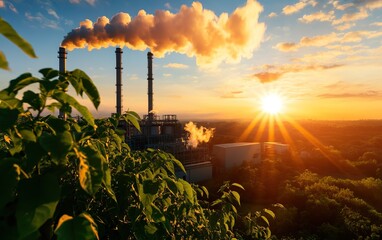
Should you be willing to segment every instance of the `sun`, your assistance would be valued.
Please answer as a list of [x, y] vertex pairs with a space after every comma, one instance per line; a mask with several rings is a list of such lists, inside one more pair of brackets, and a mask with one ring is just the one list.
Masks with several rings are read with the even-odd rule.
[[263, 112], [274, 115], [279, 113], [282, 111], [283, 103], [282, 99], [279, 94], [271, 93], [267, 95], [262, 97], [261, 100], [261, 108]]

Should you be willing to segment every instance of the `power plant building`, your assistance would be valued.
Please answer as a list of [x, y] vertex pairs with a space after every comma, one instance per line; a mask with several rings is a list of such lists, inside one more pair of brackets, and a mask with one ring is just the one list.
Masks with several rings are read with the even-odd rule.
[[223, 168], [224, 170], [228, 170], [237, 167], [241, 166], [243, 163], [247, 161], [251, 163], [256, 163], [260, 162], [261, 158], [261, 143], [240, 142], [238, 143], [230, 143], [214, 145], [213, 148], [213, 154], [215, 158], [214, 163], [219, 168]]

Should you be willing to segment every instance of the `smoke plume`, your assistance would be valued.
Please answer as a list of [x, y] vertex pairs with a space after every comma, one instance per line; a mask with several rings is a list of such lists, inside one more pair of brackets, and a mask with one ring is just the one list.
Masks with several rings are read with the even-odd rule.
[[178, 13], [173, 14], [169, 11], [157, 10], [154, 15], [146, 13], [143, 9], [139, 11], [136, 17], [132, 18], [128, 13], [119, 13], [113, 16], [111, 20], [104, 16], [98, 18], [95, 23], [88, 19], [81, 22], [79, 27], [68, 33], [61, 45], [69, 50], [77, 48], [88, 48], [88, 50], [104, 48], [111, 46], [127, 47], [134, 50], [144, 50], [148, 47], [156, 57], [163, 57], [166, 53], [177, 52], [191, 57], [195, 56], [198, 65], [215, 65], [223, 62], [238, 62], [243, 57], [247, 58], [251, 57], [254, 50], [259, 46], [265, 31], [265, 23], [258, 23], [259, 15], [263, 8], [256, 0], [247, 0], [246, 5], [236, 8], [232, 14], [223, 13], [218, 17], [212, 10], [204, 9], [201, 2], [193, 2], [191, 6], [182, 5]]
[[189, 136], [187, 140], [187, 145], [190, 147], [196, 148], [199, 144], [199, 143], [208, 142], [213, 136], [213, 134], [215, 129], [214, 128], [208, 129], [207, 128], [202, 126], [198, 128], [193, 122], [189, 122], [185, 125], [184, 129], [189, 133]]

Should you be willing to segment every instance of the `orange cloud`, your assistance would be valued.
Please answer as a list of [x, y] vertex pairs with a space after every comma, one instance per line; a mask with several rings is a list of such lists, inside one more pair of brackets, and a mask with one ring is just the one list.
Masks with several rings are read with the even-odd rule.
[[288, 5], [283, 8], [282, 12], [286, 15], [290, 15], [298, 12], [303, 9], [308, 5], [314, 6], [318, 3], [314, 0], [299, 0], [301, 1], [292, 5]]
[[278, 80], [283, 75], [292, 72], [313, 71], [317, 71], [335, 68], [343, 66], [343, 65], [338, 64], [320, 65], [291, 65], [285, 64], [287, 65], [279, 65], [281, 66], [273, 65], [267, 65], [263, 66], [263, 67], [265, 71], [258, 73], [254, 74], [253, 76], [257, 78], [258, 78], [261, 83], [266, 83]]
[[136, 50], [144, 50], [149, 47], [156, 57], [162, 57], [167, 53], [176, 52], [196, 57], [196, 61], [199, 66], [208, 65], [214, 65], [224, 62], [238, 62], [242, 58], [250, 58], [254, 50], [259, 47], [265, 31], [265, 23], [258, 23], [259, 15], [263, 8], [256, 0], [248, 0], [245, 5], [236, 9], [230, 15], [226, 13], [216, 16], [214, 12], [203, 8], [202, 4], [194, 1], [190, 7], [183, 5], [176, 15], [168, 11], [157, 10], [154, 15], [148, 14], [143, 10], [139, 11], [137, 16], [132, 19], [128, 13], [119, 13], [110, 19], [101, 16], [94, 24], [89, 20], [80, 23], [79, 27], [70, 31], [61, 44], [69, 50], [87, 47], [89, 50], [112, 46], [124, 46]]
[[382, 32], [374, 31], [355, 31], [351, 32], [338, 34], [333, 32], [329, 34], [324, 35], [320, 35], [312, 37], [302, 37], [298, 43], [279, 43], [274, 47], [277, 49], [284, 52], [295, 51], [302, 47], [320, 47], [327, 46], [325, 47], [331, 46], [328, 44], [336, 43], [340, 43], [359, 42], [366, 38], [366, 39], [378, 37], [382, 36]]
[[340, 19], [337, 19], [332, 22], [333, 25], [336, 25], [349, 22], [352, 22], [364, 19], [368, 17], [369, 15], [365, 8], [361, 8], [358, 12], [352, 13], [347, 13], [343, 15], [342, 16]]
[[184, 64], [178, 63], [171, 63], [164, 65], [164, 68], [172, 68], [181, 69], [185, 69], [189, 67], [189, 66]]
[[311, 14], [307, 15], [303, 15], [303, 17], [299, 18], [299, 21], [305, 23], [310, 23], [314, 21], [321, 21], [319, 22], [331, 21], [335, 18], [334, 13], [334, 11], [331, 11], [327, 13], [321, 11]]
[[380, 92], [372, 90], [368, 90], [370, 91], [351, 93], [327, 93], [318, 95], [318, 97], [323, 98], [372, 98], [379, 97], [381, 96]]
[[270, 18], [277, 17], [278, 16], [277, 13], [273, 12], [272, 12], [267, 16]]
[[274, 47], [280, 51], [287, 52], [292, 51], [296, 51], [300, 46], [298, 44], [294, 43], [288, 43], [284, 42], [286, 43], [279, 43]]

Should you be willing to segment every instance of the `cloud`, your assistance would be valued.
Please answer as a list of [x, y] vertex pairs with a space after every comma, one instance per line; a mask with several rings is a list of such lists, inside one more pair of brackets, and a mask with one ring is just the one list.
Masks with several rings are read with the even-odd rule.
[[342, 16], [340, 19], [337, 19], [332, 22], [333, 25], [336, 25], [349, 22], [352, 22], [364, 19], [368, 17], [369, 15], [366, 9], [362, 8], [357, 12], [351, 13], [347, 13], [343, 15]]
[[298, 49], [302, 47], [319, 47], [328, 46], [333, 43], [344, 43], [359, 42], [366, 38], [367, 39], [374, 38], [382, 36], [382, 32], [374, 31], [352, 31], [354, 32], [340, 33], [335, 33], [333, 32], [329, 34], [323, 35], [319, 35], [312, 37], [302, 37], [298, 43], [289, 43], [285, 42], [279, 43], [274, 47], [280, 51], [288, 52], [292, 51], [296, 51]]
[[258, 78], [261, 83], [266, 83], [278, 80], [284, 73], [280, 72], [262, 72], [254, 74], [255, 77]]
[[382, 1], [380, 0], [362, 0], [364, 1], [360, 1], [360, 5], [361, 4], [366, 8], [370, 10], [379, 9], [377, 8], [382, 8]]
[[274, 47], [280, 51], [286, 52], [295, 51], [299, 48], [299, 45], [295, 43], [289, 43], [285, 42], [283, 43], [279, 43]]
[[336, 68], [343, 66], [344, 65], [338, 64], [334, 64], [320, 65], [316, 64], [306, 65], [292, 65], [287, 64], [283, 65], [267, 65], [263, 66], [264, 71], [257, 73], [252, 76], [256, 77], [261, 83], [267, 83], [272, 82], [278, 80], [285, 74], [293, 72], [314, 71], [319, 71]]
[[170, 63], [165, 65], [164, 64], [164, 68], [171, 68], [182, 69], [186, 69], [190, 66], [184, 64], [178, 63]]
[[300, 1], [292, 5], [288, 5], [283, 8], [282, 12], [286, 15], [290, 15], [298, 12], [303, 9], [308, 5], [314, 6], [318, 3], [314, 0], [300, 0]]
[[171, 4], [168, 2], [166, 2], [164, 6], [165, 6], [166, 9], [172, 9]]
[[269, 18], [273, 18], [278, 16], [277, 13], [273, 12], [271, 12], [268, 16]]
[[88, 19], [80, 23], [79, 27], [70, 31], [61, 44], [69, 50], [87, 47], [89, 50], [112, 46], [125, 46], [134, 50], [144, 50], [149, 47], [156, 57], [163, 57], [166, 53], [177, 52], [192, 57], [196, 57], [197, 66], [215, 66], [223, 62], [238, 62], [243, 58], [248, 58], [252, 57], [254, 50], [258, 48], [263, 38], [265, 30], [265, 24], [258, 21], [259, 15], [263, 8], [256, 0], [248, 0], [245, 5], [236, 9], [230, 15], [226, 12], [217, 17], [214, 12], [203, 8], [201, 2], [193, 2], [191, 6], [182, 5], [178, 13], [174, 14], [169, 11], [157, 10], [154, 15], [148, 14], [143, 10], [139, 11], [137, 16], [133, 18], [128, 13], [119, 13], [113, 16], [111, 20], [104, 16], [99, 18], [94, 24]]
[[303, 17], [299, 18], [299, 21], [305, 23], [310, 23], [314, 21], [321, 21], [319, 22], [331, 21], [335, 18], [334, 11], [331, 11], [327, 13], [321, 11], [311, 14], [307, 15], [303, 15]]
[[225, 94], [221, 96], [221, 98], [230, 99], [246, 98], [247, 97], [241, 95], [245, 92], [241, 91], [230, 91], [232, 92], [225, 93]]
[[39, 12], [35, 15], [30, 14], [32, 13], [26, 12], [25, 15], [28, 21], [32, 22], [36, 22], [40, 24], [42, 27], [54, 29], [59, 29], [59, 22], [57, 21], [46, 18], [43, 14]]
[[346, 23], [342, 25], [335, 26], [335, 30], [336, 29], [339, 31], [343, 31], [349, 29], [350, 29], [350, 28], [355, 26], [355, 23]]
[[0, 1], [0, 8], [6, 8], [8, 5], [8, 7], [12, 12], [17, 13], [18, 13], [18, 12], [15, 6], [11, 3], [7, 1], [8, 2], [1, 0]]
[[165, 77], [171, 77], [172, 75], [173, 74], [165, 73], [162, 75]]
[[47, 9], [48, 14], [52, 16], [57, 19], [59, 19], [59, 17], [55, 11], [56, 10], [51, 9]]
[[[86, 0], [84, 1], [91, 5], [95, 5], [96, 0]], [[69, 0], [70, 3], [74, 4], [78, 4], [82, 1], [80, 0]]]
[[354, 7], [354, 3], [339, 4], [341, 3], [338, 1], [331, 1], [332, 4], [335, 9], [344, 11], [345, 10], [348, 8], [352, 7], [353, 5]]
[[324, 98], [373, 98], [381, 96], [380, 92], [372, 90], [369, 90], [364, 92], [346, 93], [326, 93], [318, 95], [317, 97]]
[[375, 22], [370, 25], [377, 26], [382, 26], [382, 22]]

